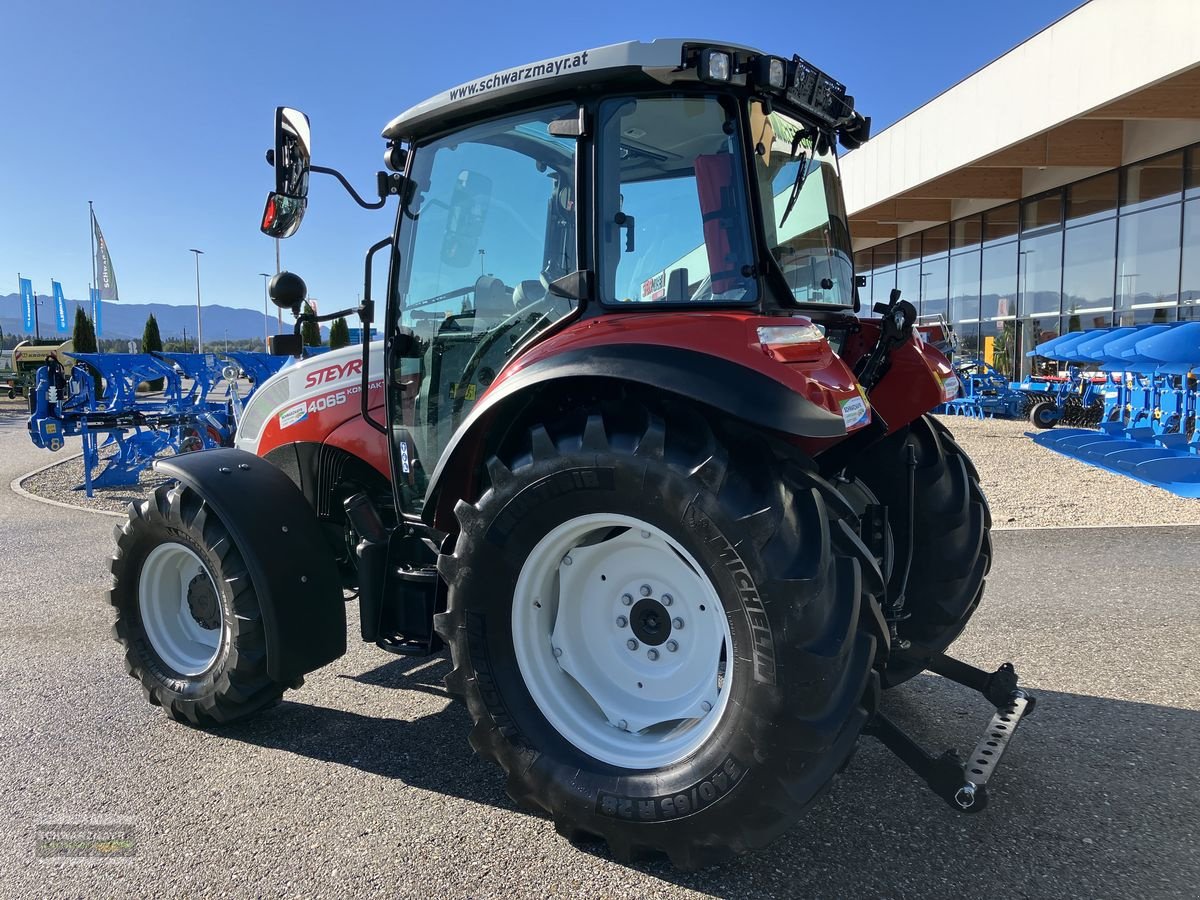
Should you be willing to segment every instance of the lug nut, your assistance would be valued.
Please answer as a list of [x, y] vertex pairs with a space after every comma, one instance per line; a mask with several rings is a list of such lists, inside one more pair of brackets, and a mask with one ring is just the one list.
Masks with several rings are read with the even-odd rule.
[[617, 627], [624, 628], [628, 625], [628, 619], [624, 616], [618, 616], [616, 620]]
[[624, 731], [628, 731], [628, 724], [626, 720], [620, 720], [618, 723], [618, 728]]
[[673, 640], [669, 640], [666, 644], [667, 650], [670, 652], [676, 652], [678, 649], [678, 643]]
[[643, 530], [640, 532], [642, 539], [647, 539], [651, 537], [651, 532]]
[[637, 640], [630, 638], [626, 643], [628, 649], [632, 651], [636, 651], [639, 645]]
[[701, 706], [702, 710], [706, 713], [712, 710], [712, 706], [711, 702], [706, 701], [702, 701]]
[[555, 658], [560, 658], [563, 653], [562, 649], [558, 647], [554, 647], [552, 652]]
[[648, 658], [652, 661], [658, 660], [659, 656], [659, 652], [655, 649], [650, 649], [647, 654]]
[[679, 629], [684, 629], [684, 622], [681, 618], [677, 617], [672, 620], [672, 624], [674, 628]]
[[564, 566], [568, 566], [572, 565], [573, 561], [571, 557], [568, 555], [563, 558], [562, 563]]
[[649, 597], [652, 593], [652, 589], [650, 585], [646, 584], [641, 586], [640, 591], [641, 596], [645, 597]]
[[633, 602], [633, 596], [627, 593], [622, 596], [621, 601], [623, 605], [630, 606]]
[[664, 593], [661, 599], [662, 604], [669, 607], [673, 603], [673, 599], [672, 595]]

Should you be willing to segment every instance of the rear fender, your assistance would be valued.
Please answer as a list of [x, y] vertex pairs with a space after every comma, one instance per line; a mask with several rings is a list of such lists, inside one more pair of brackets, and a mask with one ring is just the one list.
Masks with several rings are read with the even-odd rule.
[[607, 382], [614, 390], [622, 386], [649, 388], [690, 401], [781, 435], [831, 442], [843, 439], [848, 434], [843, 416], [824, 408], [771, 375], [721, 357], [677, 347], [624, 343], [572, 349], [536, 360], [505, 379], [485, 395], [451, 438], [429, 482], [423, 516], [437, 529], [453, 531], [453, 508], [458, 499], [473, 496], [475, 477], [496, 442], [494, 424], [510, 422], [548, 387], [563, 387], [566, 382]]
[[212, 507], [230, 533], [245, 562], [259, 601], [266, 640], [267, 670], [271, 678], [285, 685], [343, 655], [346, 649], [346, 622], [345, 605], [336, 564], [311, 506], [289, 477], [267, 461], [241, 450], [222, 448], [189, 453], [157, 461], [155, 471], [196, 491]]

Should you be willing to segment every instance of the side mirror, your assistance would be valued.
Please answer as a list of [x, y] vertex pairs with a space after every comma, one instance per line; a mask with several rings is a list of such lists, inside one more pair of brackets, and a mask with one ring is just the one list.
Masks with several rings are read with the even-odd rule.
[[307, 290], [306, 285], [302, 278], [294, 273], [286, 271], [281, 271], [271, 278], [268, 287], [268, 293], [273, 303], [281, 309], [297, 311], [307, 298]]
[[268, 155], [268, 160], [276, 170], [275, 189], [268, 197], [261, 226], [262, 231], [272, 237], [288, 237], [298, 229], [307, 204], [308, 184], [311, 161], [311, 135], [308, 117], [300, 111], [286, 107], [278, 107], [276, 111], [274, 148]]
[[440, 257], [443, 264], [457, 268], [464, 268], [473, 263], [489, 208], [492, 189], [492, 179], [479, 173], [463, 170], [458, 176], [450, 202]]
[[284, 333], [268, 336], [267, 342], [269, 354], [273, 356], [291, 356], [300, 357], [303, 353], [302, 338], [300, 334], [290, 333]]

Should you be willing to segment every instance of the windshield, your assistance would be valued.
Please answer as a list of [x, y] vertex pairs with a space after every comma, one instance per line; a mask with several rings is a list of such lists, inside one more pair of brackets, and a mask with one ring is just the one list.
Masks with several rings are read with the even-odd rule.
[[742, 160], [733, 108], [714, 97], [613, 98], [600, 104], [597, 154], [600, 257], [600, 296], [605, 303], [749, 303], [757, 299]]
[[815, 147], [815, 133], [808, 126], [778, 111], [768, 113], [758, 100], [750, 101], [750, 120], [757, 161], [756, 170], [766, 229], [767, 245], [797, 302], [853, 305], [852, 251], [834, 151], [819, 153]]
[[415, 339], [403, 358], [392, 361], [389, 386], [390, 419], [395, 447], [393, 466], [404, 509], [419, 512], [427, 478], [450, 437], [504, 367], [530, 339], [574, 310], [575, 302], [551, 293], [550, 283], [576, 270], [575, 140], [551, 135], [549, 122], [579, 117], [574, 105], [524, 113], [469, 128], [416, 149], [409, 171], [417, 190], [408, 208], [402, 212], [399, 236], [401, 267], [396, 285], [397, 294], [389, 308], [391, 335], [398, 325], [411, 330]]

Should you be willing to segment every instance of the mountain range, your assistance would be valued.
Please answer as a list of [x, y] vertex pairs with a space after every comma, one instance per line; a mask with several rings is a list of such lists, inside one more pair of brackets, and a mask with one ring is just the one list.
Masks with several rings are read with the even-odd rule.
[[[140, 339], [148, 316], [154, 313], [163, 339], [182, 338], [185, 332], [194, 339], [196, 327], [196, 311], [194, 306], [182, 306], [159, 303], [122, 303], [103, 303], [100, 338]], [[262, 338], [264, 331], [264, 314], [260, 311], [205, 304], [202, 310], [205, 342], [226, 338], [233, 340]], [[39, 293], [39, 324], [42, 337], [51, 337], [62, 334], [64, 340], [69, 337], [77, 306], [82, 306], [91, 315], [90, 303], [67, 299], [68, 332], [57, 332], [53, 299]], [[0, 297], [0, 326], [6, 335], [25, 334], [20, 297], [14, 293]], [[267, 323], [267, 333], [274, 335], [279, 329], [274, 308]], [[293, 321], [289, 313], [283, 316], [283, 331], [290, 331]], [[322, 328], [323, 335], [327, 335], [327, 328]]]

